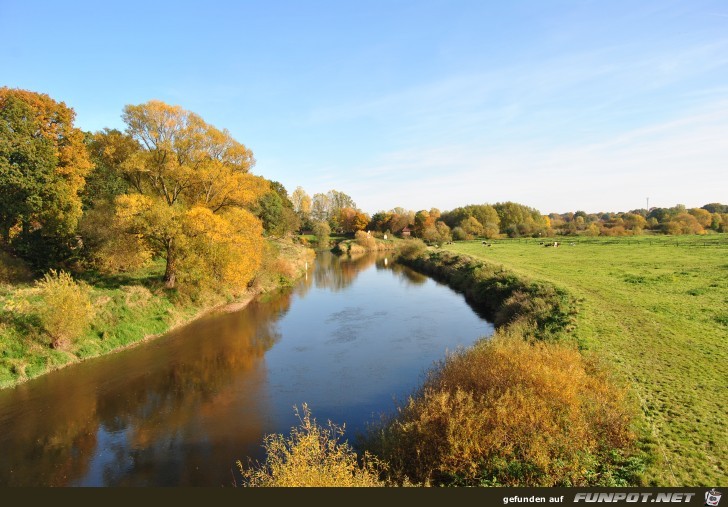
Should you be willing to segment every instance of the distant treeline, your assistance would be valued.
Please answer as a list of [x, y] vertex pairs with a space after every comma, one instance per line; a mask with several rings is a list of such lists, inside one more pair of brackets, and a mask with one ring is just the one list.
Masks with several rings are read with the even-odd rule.
[[589, 214], [583, 211], [544, 215], [537, 209], [510, 201], [491, 204], [477, 204], [464, 206], [442, 212], [437, 208], [415, 211], [397, 207], [387, 211], [379, 211], [370, 216], [356, 207], [354, 200], [345, 193], [335, 190], [310, 196], [300, 186], [291, 194], [291, 201], [302, 231], [316, 231], [322, 228], [340, 234], [354, 234], [362, 229], [378, 233], [421, 238], [428, 243], [443, 243], [454, 240], [504, 237], [544, 237], [561, 235], [610, 236], [639, 235], [646, 232], [677, 235], [682, 234], [703, 234], [709, 231], [728, 232], [728, 205], [711, 203], [699, 208], [688, 208], [680, 204], [670, 208], [637, 209], [626, 212], [602, 212]]
[[386, 212], [377, 212], [368, 224], [370, 230], [400, 234], [404, 231], [431, 243], [470, 239], [478, 237], [491, 239], [499, 236], [518, 237], [542, 237], [560, 235], [611, 236], [638, 235], [646, 232], [677, 235], [682, 234], [703, 234], [709, 231], [728, 232], [728, 205], [712, 203], [699, 208], [688, 209], [680, 204], [670, 208], [637, 209], [627, 212], [606, 212], [589, 214], [583, 211], [544, 215], [534, 208], [512, 202], [492, 204], [470, 205], [440, 213], [436, 208], [416, 212], [404, 211], [399, 208]]

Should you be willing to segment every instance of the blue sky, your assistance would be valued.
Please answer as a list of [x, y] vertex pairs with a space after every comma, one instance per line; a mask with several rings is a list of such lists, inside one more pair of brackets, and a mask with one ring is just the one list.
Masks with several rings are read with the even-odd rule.
[[367, 213], [399, 206], [415, 210], [511, 200], [535, 207], [544, 213], [571, 211], [624, 211], [644, 206], [648, 196], [651, 206], [700, 206], [709, 202], [728, 202], [728, 3], [721, 1], [466, 1], [404, 0], [139, 2], [0, 0], [0, 84], [46, 93], [76, 109], [78, 126], [83, 129], [122, 128], [122, 107], [157, 99], [194, 111], [253, 150], [258, 162], [253, 172], [283, 183], [291, 191], [300, 184], [311, 194], [336, 189], [348, 193]]

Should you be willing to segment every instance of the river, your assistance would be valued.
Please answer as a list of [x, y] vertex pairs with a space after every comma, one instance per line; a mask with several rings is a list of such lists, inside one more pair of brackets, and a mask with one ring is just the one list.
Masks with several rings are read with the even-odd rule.
[[307, 275], [295, 288], [252, 303], [238, 312], [210, 315], [138, 347], [70, 366], [0, 393], [0, 486], [230, 486], [237, 478], [236, 460], [261, 459], [264, 434], [287, 432], [296, 422], [293, 408], [307, 402], [316, 420], [346, 425], [346, 436], [350, 441], [381, 413], [393, 410], [396, 399], [406, 398], [421, 382], [427, 369], [450, 352], [492, 333], [492, 325], [474, 312], [460, 294], [379, 254], [355, 259], [340, 258], [321, 253]]

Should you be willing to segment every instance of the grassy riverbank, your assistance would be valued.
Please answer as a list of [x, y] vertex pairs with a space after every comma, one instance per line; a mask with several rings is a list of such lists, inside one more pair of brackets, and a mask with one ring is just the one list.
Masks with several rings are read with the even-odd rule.
[[557, 248], [546, 248], [535, 240], [501, 240], [487, 247], [479, 242], [464, 242], [446, 246], [453, 252], [473, 256], [491, 265], [568, 292], [579, 301], [579, 311], [575, 315], [570, 334], [581, 346], [606, 357], [614, 370], [627, 381], [638, 398], [643, 416], [656, 443], [657, 462], [647, 470], [647, 479], [661, 485], [681, 486], [719, 484], [728, 474], [723, 458], [728, 451], [725, 424], [726, 405], [725, 380], [728, 376], [725, 345], [728, 337], [728, 282], [726, 258], [728, 241], [721, 235], [705, 237], [658, 238], [654, 237], [568, 240]]
[[251, 300], [255, 295], [272, 291], [292, 283], [302, 275], [306, 262], [312, 263], [313, 251], [296, 244], [284, 241], [269, 241], [263, 266], [246, 293], [236, 295], [208, 293], [191, 296], [163, 289], [164, 263], [155, 262], [133, 273], [113, 276], [86, 273], [82, 280], [90, 298], [92, 319], [87, 329], [64, 347], [54, 348], [50, 339], [41, 322], [39, 315], [45, 303], [41, 291], [33, 284], [20, 266], [14, 266], [16, 282], [0, 284], [0, 388], [8, 387], [70, 364], [132, 346], [184, 324], [214, 309], [227, 307], [239, 308]]
[[[423, 243], [414, 239], [401, 247], [401, 261], [466, 293], [471, 302], [497, 322], [495, 335], [446, 357], [430, 371], [421, 387], [392, 412], [373, 424], [359, 442], [366, 465], [362, 470], [351, 469], [352, 478], [373, 473], [387, 485], [488, 486], [621, 486], [645, 484], [644, 468], [652, 458], [647, 446], [638, 446], [639, 427], [635, 423], [636, 406], [596, 354], [580, 352], [572, 332], [579, 305], [572, 295], [548, 282], [540, 282], [473, 257], [425, 248]], [[350, 454], [347, 446], [317, 439], [318, 431], [304, 420], [300, 428], [294, 428], [288, 438], [281, 435], [267, 438], [268, 461], [247, 474], [250, 485], [322, 485], [329, 471], [342, 463], [341, 456]]]

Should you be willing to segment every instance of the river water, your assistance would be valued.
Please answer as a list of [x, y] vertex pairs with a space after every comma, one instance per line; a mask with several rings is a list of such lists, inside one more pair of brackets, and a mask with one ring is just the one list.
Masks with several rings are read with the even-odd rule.
[[0, 485], [55, 486], [228, 486], [238, 479], [236, 460], [263, 459], [262, 443], [265, 433], [286, 433], [297, 423], [293, 408], [307, 402], [315, 418], [324, 424], [327, 420], [346, 425], [346, 437], [351, 441], [383, 412], [389, 412], [420, 384], [427, 369], [449, 352], [492, 333], [492, 325], [476, 314], [458, 293], [381, 255], [349, 259], [321, 253], [307, 275], [294, 289], [252, 303], [239, 312], [207, 316], [160, 338], [128, 350], [77, 364], [0, 393]]

